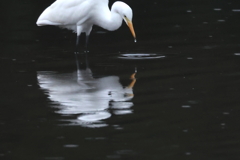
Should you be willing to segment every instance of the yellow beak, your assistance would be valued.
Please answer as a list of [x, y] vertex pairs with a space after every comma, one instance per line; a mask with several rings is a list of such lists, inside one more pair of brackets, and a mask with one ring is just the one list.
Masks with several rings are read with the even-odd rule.
[[128, 18], [124, 17], [125, 20], [134, 38], [134, 39], [136, 43], [136, 36], [133, 25], [132, 20], [131, 22]]

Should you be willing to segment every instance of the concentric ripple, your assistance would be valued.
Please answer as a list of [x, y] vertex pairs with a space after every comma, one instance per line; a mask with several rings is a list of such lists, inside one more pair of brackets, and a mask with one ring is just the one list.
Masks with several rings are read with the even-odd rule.
[[138, 60], [145, 59], [154, 59], [165, 58], [165, 56], [161, 54], [153, 53], [126, 53], [124, 54], [119, 54], [121, 55], [117, 58], [124, 59], [131, 59], [135, 60], [134, 59]]

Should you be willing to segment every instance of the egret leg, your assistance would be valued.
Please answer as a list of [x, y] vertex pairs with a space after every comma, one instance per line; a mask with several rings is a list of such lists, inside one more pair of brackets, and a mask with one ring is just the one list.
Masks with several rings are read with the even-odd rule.
[[75, 60], [76, 58], [75, 62], [76, 60], [77, 71], [83, 70], [87, 70], [85, 69], [89, 68], [88, 59], [88, 54], [75, 54]]
[[86, 53], [89, 52], [88, 49], [89, 36], [90, 35], [86, 35], [85, 47], [85, 51]]
[[86, 32], [86, 36], [85, 49], [85, 53], [88, 53], [89, 52], [88, 48], [89, 36], [92, 29], [92, 26], [89, 26], [88, 30]]
[[76, 46], [80, 45], [79, 44], [80, 39], [80, 35], [78, 35], [76, 39]]
[[80, 48], [79, 49], [80, 44], [79, 43], [80, 39], [80, 35], [77, 35], [76, 42], [76, 47], [75, 54], [79, 54]]
[[77, 26], [77, 34], [76, 45], [76, 49], [75, 53], [78, 54], [80, 50], [80, 43], [79, 45], [80, 40], [80, 36], [82, 31], [82, 27], [81, 26]]
[[78, 71], [80, 69], [79, 65], [79, 61], [78, 58], [79, 60], [78, 54], [75, 54], [75, 57], [77, 69]]

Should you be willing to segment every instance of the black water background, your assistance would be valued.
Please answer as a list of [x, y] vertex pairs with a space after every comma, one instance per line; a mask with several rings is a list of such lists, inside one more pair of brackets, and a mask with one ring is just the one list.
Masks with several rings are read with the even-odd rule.
[[[139, 42], [135, 45], [126, 25], [116, 32], [99, 33], [102, 29], [95, 27], [90, 37], [90, 52], [89, 61], [92, 69], [96, 76], [117, 75], [123, 79], [122, 83], [126, 84], [125, 80], [137, 65], [138, 71], [138, 79], [134, 91], [134, 114], [115, 117], [106, 120], [110, 127], [96, 129], [92, 129], [76, 126], [65, 127], [61, 126], [59, 120], [64, 118], [55, 113], [46, 95], [39, 88], [35, 72], [42, 70], [56, 70], [60, 72], [73, 72], [76, 67], [73, 53], [75, 41], [75, 35], [68, 31], [49, 26], [45, 27], [37, 27], [35, 23], [37, 18], [44, 8], [49, 5], [51, 1], [13, 1], [1, 2], [1, 47], [0, 51], [1, 91], [0, 123], [1, 127], [0, 137], [0, 156], [4, 159], [204, 159], [239, 159], [239, 79], [239, 19], [240, 13], [232, 10], [238, 9], [239, 1], [192, 1], [188, 0], [180, 1], [175, 0], [163, 1], [128, 1], [134, 10], [134, 24]], [[166, 56], [165, 58], [153, 60], [125, 60], [117, 58], [121, 53], [155, 53]], [[79, 147], [65, 147], [69, 144], [75, 144]]]

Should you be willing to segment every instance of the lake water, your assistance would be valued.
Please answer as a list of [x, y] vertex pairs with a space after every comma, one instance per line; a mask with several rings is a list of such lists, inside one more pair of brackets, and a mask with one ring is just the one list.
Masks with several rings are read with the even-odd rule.
[[[34, 24], [40, 14], [52, 1], [42, 1], [37, 2], [26, 0], [24, 1], [9, 1], [3, 4], [1, 15], [2, 22], [1, 27], [0, 71], [1, 75], [0, 82], [0, 159], [7, 160], [15, 159], [20, 160], [32, 159], [43, 160], [131, 160], [177, 160], [234, 160], [240, 159], [240, 54], [239, 26], [240, 7], [238, 2], [232, 0], [224, 1], [207, 0], [199, 1], [181, 0], [155, 1], [151, 0], [127, 1], [134, 11], [134, 17], [133, 21], [138, 40], [135, 44], [125, 23], [118, 31], [109, 32], [95, 26], [90, 36], [89, 47], [89, 53], [74, 55], [76, 35], [67, 30], [63, 30], [53, 26], [38, 27]], [[81, 47], [83, 48], [85, 36], [81, 36]]]

